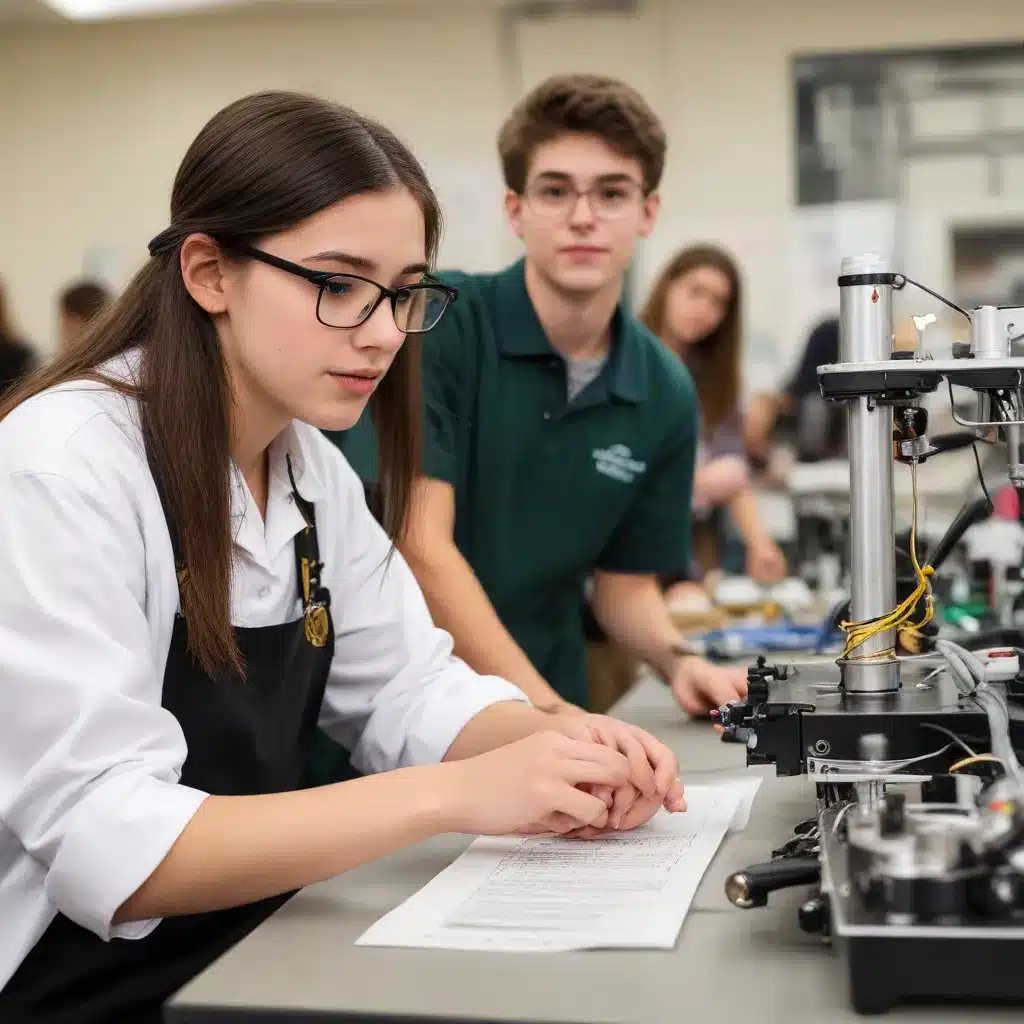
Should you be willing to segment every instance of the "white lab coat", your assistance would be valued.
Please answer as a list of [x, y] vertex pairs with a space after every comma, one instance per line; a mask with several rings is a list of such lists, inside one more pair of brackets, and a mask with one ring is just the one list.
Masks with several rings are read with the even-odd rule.
[[[173, 554], [162, 508], [145, 458], [136, 403], [104, 385], [79, 382], [26, 401], [0, 424], [0, 989], [59, 911], [102, 937], [144, 937], [158, 921], [112, 926], [112, 915], [163, 859], [207, 794], [177, 784], [187, 749], [178, 721], [161, 707], [161, 688], [178, 600]], [[296, 421], [271, 446], [268, 505], [265, 526], [238, 471], [233, 472], [234, 560], [231, 600], [233, 624], [260, 628], [300, 617], [293, 539], [304, 523], [292, 497], [284, 458], [290, 453], [299, 493], [314, 504], [325, 586], [331, 591], [336, 644], [320, 724], [349, 750], [358, 771], [377, 772], [440, 761], [462, 727], [482, 709], [503, 699], [527, 700], [519, 689], [501, 679], [478, 676], [453, 656], [451, 638], [434, 625], [410, 569], [388, 540], [366, 507], [361, 483], [342, 455], [316, 429]], [[127, 375], [138, 362], [134, 353], [113, 365]]]

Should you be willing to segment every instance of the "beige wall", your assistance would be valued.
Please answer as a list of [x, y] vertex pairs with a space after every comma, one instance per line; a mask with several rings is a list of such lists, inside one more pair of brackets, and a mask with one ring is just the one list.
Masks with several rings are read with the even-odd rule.
[[[0, 277], [6, 280], [20, 324], [43, 349], [52, 347], [54, 294], [65, 281], [81, 272], [86, 253], [100, 246], [125, 273], [149, 237], [164, 226], [173, 170], [191, 138], [209, 115], [236, 96], [263, 87], [293, 87], [327, 94], [383, 119], [407, 139], [427, 164], [450, 208], [444, 262], [484, 268], [516, 251], [502, 229], [493, 136], [517, 89], [502, 60], [494, 6], [484, 0], [446, 6], [410, 1], [405, 9], [368, 12], [318, 7], [119, 24], [5, 29], [0, 46]], [[666, 120], [671, 140], [663, 222], [639, 260], [642, 280], [673, 247], [696, 236], [719, 238], [737, 249], [748, 275], [754, 320], [785, 347], [793, 328], [787, 317], [788, 262], [781, 257], [793, 203], [789, 57], [796, 51], [997, 40], [1022, 36], [1022, 0], [861, 0], [855, 5], [807, 0], [648, 0], [636, 18], [585, 17], [522, 26], [518, 32], [521, 83], [526, 87], [553, 70], [606, 70], [627, 78], [643, 89]]]

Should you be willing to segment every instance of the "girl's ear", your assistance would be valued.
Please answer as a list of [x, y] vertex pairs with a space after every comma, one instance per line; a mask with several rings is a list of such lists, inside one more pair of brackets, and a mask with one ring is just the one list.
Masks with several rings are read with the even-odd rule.
[[218, 245], [208, 236], [201, 234], [188, 235], [182, 244], [180, 252], [180, 267], [185, 288], [193, 299], [203, 310], [212, 315], [224, 313], [227, 307], [222, 253]]

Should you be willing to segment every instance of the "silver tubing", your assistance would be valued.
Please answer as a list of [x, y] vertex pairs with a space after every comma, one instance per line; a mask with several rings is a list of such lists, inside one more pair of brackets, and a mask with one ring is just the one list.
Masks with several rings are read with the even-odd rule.
[[[890, 406], [871, 406], [867, 398], [859, 397], [847, 400], [847, 418], [850, 471], [851, 620], [866, 621], [888, 613], [896, 607], [892, 415]], [[890, 360], [893, 334], [892, 285], [882, 283], [844, 284], [840, 289], [840, 360], [846, 363]], [[882, 654], [895, 646], [895, 630], [888, 630], [869, 639], [853, 652], [853, 659], [839, 661], [844, 688], [847, 693], [878, 694], [899, 689], [899, 663], [894, 654]], [[886, 274], [890, 269], [887, 261], [874, 254], [843, 259], [841, 269], [842, 276]]]

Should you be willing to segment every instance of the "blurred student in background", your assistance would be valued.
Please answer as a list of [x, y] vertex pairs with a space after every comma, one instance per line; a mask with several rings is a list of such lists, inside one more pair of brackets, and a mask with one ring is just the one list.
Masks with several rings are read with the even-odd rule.
[[[752, 460], [768, 467], [771, 476], [783, 482], [787, 468], [786, 459], [776, 459], [775, 441], [790, 445], [796, 461], [805, 462], [847, 458], [846, 403], [827, 401], [822, 397], [817, 373], [818, 367], [838, 362], [840, 357], [840, 324], [837, 316], [827, 316], [812, 329], [795, 367], [780, 389], [755, 395], [744, 422], [744, 438], [748, 455]], [[917, 337], [911, 318], [897, 318], [894, 325], [893, 346], [894, 351], [911, 351], [917, 346]], [[938, 408], [944, 414], [949, 405], [942, 402]]]
[[0, 284], [0, 396], [35, 368], [36, 358], [32, 348], [17, 335], [12, 322], [2, 281]]
[[60, 351], [64, 351], [80, 337], [91, 320], [103, 310], [110, 301], [112, 295], [101, 285], [92, 281], [82, 281], [65, 288], [58, 300], [59, 324], [59, 335], [58, 346]]
[[824, 459], [846, 457], [845, 404], [827, 402], [821, 397], [816, 367], [836, 362], [839, 357], [839, 320], [831, 316], [818, 324], [810, 334], [796, 368], [778, 391], [756, 394], [751, 404], [744, 427], [744, 439], [749, 457], [765, 464], [769, 463], [772, 452], [772, 443], [780, 433], [792, 440], [796, 459], [806, 462]]
[[[696, 246], [680, 250], [660, 273], [639, 318], [684, 362], [695, 381], [701, 412], [701, 431], [693, 489], [692, 511], [695, 524], [720, 524], [726, 512], [744, 544], [747, 574], [760, 583], [779, 582], [787, 573], [786, 557], [761, 523], [745, 456], [740, 402], [741, 380], [741, 281], [734, 261], [723, 250], [710, 246]], [[723, 548], [725, 529], [718, 529], [715, 547]]]

